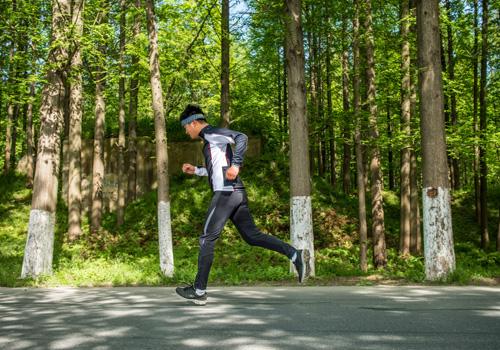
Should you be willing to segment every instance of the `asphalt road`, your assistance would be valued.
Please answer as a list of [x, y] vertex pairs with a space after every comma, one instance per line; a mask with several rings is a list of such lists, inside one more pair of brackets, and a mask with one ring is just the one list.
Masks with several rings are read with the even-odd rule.
[[0, 288], [0, 349], [120, 349], [234, 349], [238, 350], [289, 349], [474, 349], [500, 349], [500, 288], [484, 287], [447, 287], [377, 286], [373, 287], [268, 287], [210, 288], [208, 305], [202, 306], [191, 305], [177, 296], [173, 288], [87, 288], [21, 289]]

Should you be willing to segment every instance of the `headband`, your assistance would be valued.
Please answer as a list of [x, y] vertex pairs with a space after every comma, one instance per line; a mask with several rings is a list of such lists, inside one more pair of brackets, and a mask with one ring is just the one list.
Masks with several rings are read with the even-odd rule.
[[207, 118], [202, 114], [195, 114], [186, 118], [181, 121], [181, 124], [183, 127], [188, 124], [195, 120], [203, 119]]

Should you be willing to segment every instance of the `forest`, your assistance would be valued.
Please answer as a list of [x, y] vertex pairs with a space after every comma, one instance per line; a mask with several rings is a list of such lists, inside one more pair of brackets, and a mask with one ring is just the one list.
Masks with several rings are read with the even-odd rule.
[[[0, 170], [0, 285], [95, 285], [166, 284], [193, 278], [196, 271], [198, 239], [211, 192], [205, 181], [189, 178], [170, 166], [188, 155], [172, 151], [174, 144], [188, 141], [178, 117], [188, 102], [202, 106], [211, 124], [237, 130], [259, 140], [259, 155], [247, 158], [241, 172], [257, 225], [267, 232], [312, 250], [311, 283], [333, 283], [337, 277], [356, 277], [356, 283], [371, 283], [370, 276], [415, 282], [432, 281], [475, 283], [500, 281], [500, 76], [499, 0], [351, 0], [347, 1], [311, 0], [119, 0], [13, 0], [0, 3]], [[219, 283], [288, 282], [290, 273], [287, 263], [263, 251], [246, 257], [248, 248], [229, 224], [216, 248], [220, 257], [210, 278]], [[141, 188], [138, 177], [140, 166], [150, 166], [151, 188]], [[152, 146], [146, 158], [142, 152], [146, 144]]]

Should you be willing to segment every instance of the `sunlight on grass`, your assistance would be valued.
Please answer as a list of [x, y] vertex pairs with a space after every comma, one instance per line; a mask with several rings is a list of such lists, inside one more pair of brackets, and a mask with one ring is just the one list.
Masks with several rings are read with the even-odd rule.
[[[23, 257], [31, 202], [30, 191], [24, 188], [24, 178], [13, 176], [0, 179], [0, 286], [94, 286], [171, 285], [193, 281], [197, 271], [198, 243], [211, 194], [205, 179], [195, 179], [182, 176], [174, 177], [171, 186], [171, 209], [174, 251], [175, 275], [168, 279], [159, 271], [156, 209], [156, 192], [151, 192], [127, 206], [125, 225], [117, 230], [115, 214], [104, 214], [102, 231], [92, 236], [89, 232], [87, 218], [83, 218], [84, 236], [77, 242], [68, 242], [66, 238], [67, 209], [62, 201], [58, 206], [53, 268], [55, 274], [34, 280], [19, 280]], [[384, 191], [386, 218], [386, 236], [388, 244], [388, 264], [385, 270], [375, 271], [371, 265], [370, 246], [368, 252], [369, 271], [365, 274], [359, 270], [359, 253], [357, 223], [357, 198], [334, 191], [326, 180], [315, 178], [313, 184], [313, 215], [315, 240], [316, 276], [309, 283], [331, 283], [339, 278], [357, 277], [357, 284], [373, 284], [380, 278], [412, 283], [425, 282], [423, 257], [400, 257], [396, 248], [399, 241], [399, 201], [395, 192]], [[296, 278], [289, 272], [289, 261], [279, 254], [247, 245], [230, 222], [225, 228], [216, 246], [214, 262], [209, 284], [240, 285], [260, 283], [296, 283]], [[255, 168], [261, 170], [255, 173], [250, 172], [242, 174], [247, 190], [251, 209], [258, 227], [264, 232], [289, 242], [289, 195], [286, 163], [271, 163], [264, 159]], [[457, 269], [444, 283], [467, 284], [494, 280], [500, 276], [500, 252], [485, 252], [478, 248], [479, 236], [470, 210], [471, 196], [463, 191], [454, 195], [454, 226]]]

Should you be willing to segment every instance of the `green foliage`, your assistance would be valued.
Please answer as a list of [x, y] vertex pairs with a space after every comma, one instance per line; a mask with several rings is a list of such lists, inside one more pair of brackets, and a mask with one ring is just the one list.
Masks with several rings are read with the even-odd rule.
[[[193, 279], [197, 261], [197, 244], [210, 194], [205, 180], [178, 176], [171, 180], [172, 221], [176, 269], [175, 279], [165, 279], [158, 270], [157, 251], [156, 193], [150, 193], [128, 206], [124, 226], [115, 228], [115, 214], [106, 214], [100, 233], [91, 235], [84, 219], [84, 234], [78, 242], [66, 241], [67, 209], [61, 201], [58, 206], [53, 276], [33, 281], [19, 281], [30, 200], [22, 178], [14, 175], [0, 178], [0, 285], [94, 285], [169, 284]], [[285, 79], [283, 3], [269, 0], [245, 1], [251, 16], [233, 15], [231, 27], [231, 127], [261, 137], [267, 154], [254, 167], [248, 162], [243, 173], [256, 223], [264, 231], [288, 240], [289, 213], [288, 166], [286, 158], [288, 136], [285, 129]], [[447, 124], [446, 135], [449, 155], [460, 159], [466, 182], [462, 190], [453, 192], [453, 219], [458, 269], [447, 282], [468, 283], [484, 278], [499, 277], [498, 253], [478, 250], [479, 230], [474, 218], [471, 172], [475, 145], [485, 145], [488, 170], [489, 232], [496, 232], [500, 202], [500, 188], [496, 182], [500, 175], [499, 149], [500, 143], [498, 100], [500, 86], [498, 72], [498, 35], [488, 35], [490, 49], [487, 83], [487, 129], [483, 140], [474, 131], [472, 62], [475, 57], [473, 15], [470, 3], [452, 0], [450, 12], [441, 8], [441, 27], [445, 65], [449, 67], [447, 55], [449, 26], [454, 45], [455, 80], [443, 73], [444, 89], [449, 101], [452, 94], [457, 96], [457, 124]], [[186, 140], [177, 116], [187, 102], [193, 102], [202, 105], [211, 124], [218, 124], [220, 107], [220, 14], [217, 0], [156, 1], [156, 17], [159, 36], [161, 75], [169, 140]], [[303, 17], [310, 140], [316, 143], [327, 126], [333, 125], [338, 161], [345, 141], [342, 130], [353, 127], [352, 110], [345, 112], [342, 101], [342, 51], [347, 49], [352, 60], [352, 7], [345, 3], [306, 0]], [[17, 102], [22, 110], [27, 102], [33, 102], [35, 131], [39, 128], [39, 107], [44, 77], [48, 68], [45, 63], [50, 45], [50, 1], [17, 1], [17, 10], [12, 10], [12, 3], [1, 2], [0, 10], [0, 135], [5, 135], [7, 101]], [[106, 136], [118, 136], [119, 29], [120, 4], [99, 0], [86, 1], [83, 52], [84, 105], [83, 136], [92, 139], [94, 131], [95, 74], [98, 69], [106, 71]], [[364, 276], [359, 270], [357, 203], [355, 196], [341, 193], [323, 178], [314, 177], [312, 184], [318, 282], [344, 276]], [[373, 21], [381, 159], [384, 176], [389, 168], [388, 151], [394, 153], [393, 168], [399, 163], [399, 151], [407, 139], [400, 131], [401, 46], [399, 1], [392, 0], [373, 4]], [[286, 261], [270, 252], [250, 248], [242, 242], [233, 226], [228, 224], [217, 247], [212, 282], [238, 284], [270, 281], [291, 282]], [[154, 136], [149, 75], [148, 41], [144, 11], [128, 2], [125, 57], [126, 99], [129, 95], [129, 79], [134, 76], [139, 82], [137, 136]], [[390, 260], [385, 271], [374, 271], [370, 265], [368, 273], [413, 282], [422, 282], [424, 278], [423, 258], [419, 257], [399, 257], [396, 248], [399, 244], [399, 193], [384, 191], [386, 237]], [[323, 104], [323, 116], [311, 100], [311, 71], [316, 62], [324, 85], [317, 92]], [[16, 160], [24, 153], [26, 138], [21, 116], [17, 122]], [[328, 49], [331, 59], [330, 74], [333, 111], [327, 116], [326, 59]], [[419, 152], [418, 111], [417, 107], [411, 138]], [[137, 15], [141, 22], [141, 30], [137, 38], [132, 38], [132, 24]], [[409, 39], [415, 69], [416, 39], [414, 31]], [[34, 81], [36, 88], [35, 99], [28, 96], [28, 87]], [[0, 137], [0, 150], [4, 151], [6, 137]], [[9, 58], [11, 43], [16, 45], [13, 58]], [[493, 20], [489, 30], [494, 34], [497, 24]], [[132, 56], [138, 56], [138, 65], [132, 65]], [[369, 148], [371, 142], [364, 136], [363, 144]], [[318, 50], [315, 63], [310, 52]], [[417, 78], [416, 70], [412, 69], [413, 81]], [[0, 157], [0, 170], [5, 158]], [[338, 174], [342, 162], [337, 161]], [[72, 37], [64, 44], [70, 46]], [[366, 88], [362, 82], [362, 96]], [[392, 136], [386, 131], [391, 126]]]
[[[61, 285], [84, 286], [171, 285], [192, 281], [196, 273], [199, 235], [211, 196], [206, 179], [179, 175], [171, 179], [171, 208], [175, 269], [175, 277], [166, 279], [159, 270], [156, 210], [156, 192], [151, 192], [127, 206], [124, 226], [116, 229], [114, 214], [105, 214], [102, 231], [90, 235], [87, 219], [83, 222], [83, 235], [77, 242], [69, 242], [66, 237], [67, 209], [63, 203], [59, 202], [57, 214], [56, 237], [54, 248], [54, 275], [32, 280], [19, 280], [30, 208], [30, 190], [25, 189], [25, 178], [18, 176], [0, 177], [0, 286], [57, 286]], [[373, 284], [380, 280], [392, 280], [398, 283], [424, 283], [425, 278], [423, 257], [402, 257], [398, 255], [399, 204], [394, 193], [385, 192], [388, 263], [386, 270], [374, 270], [370, 262], [368, 273], [362, 273], [359, 268], [359, 251], [357, 227], [357, 197], [336, 193], [323, 179], [315, 178], [313, 182], [313, 219], [315, 238], [316, 276], [310, 283], [346, 283]], [[210, 284], [242, 285], [260, 283], [294, 283], [295, 279], [290, 273], [288, 260], [273, 252], [249, 246], [241, 239], [234, 226], [229, 223], [225, 228], [216, 246], [215, 259], [210, 278]], [[285, 240], [289, 239], [289, 214], [288, 165], [284, 157], [266, 154], [259, 160], [248, 159], [242, 173], [247, 190], [251, 209], [257, 226], [263, 231]], [[500, 276], [500, 255], [496, 252], [479, 250], [478, 232], [469, 232], [474, 224], [467, 224], [467, 220], [473, 220], [473, 212], [469, 210], [473, 199], [458, 192], [453, 201], [455, 244], [457, 269], [444, 283], [489, 283]], [[497, 224], [497, 212], [492, 209], [492, 225]]]

